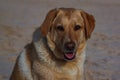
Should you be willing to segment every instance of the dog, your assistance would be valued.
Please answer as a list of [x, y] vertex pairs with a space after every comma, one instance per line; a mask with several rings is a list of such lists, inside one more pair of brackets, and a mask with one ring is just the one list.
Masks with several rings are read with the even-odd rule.
[[80, 9], [70, 8], [56, 8], [58, 9], [53, 9], [49, 11], [44, 21], [40, 27], [34, 32], [33, 39], [31, 43], [25, 46], [24, 50], [21, 52], [16, 61], [16, 63], [11, 76], [10, 79], [11, 80], [84, 80], [84, 71], [85, 53], [86, 43], [89, 38], [90, 38], [95, 26], [95, 20], [93, 16], [84, 11]]

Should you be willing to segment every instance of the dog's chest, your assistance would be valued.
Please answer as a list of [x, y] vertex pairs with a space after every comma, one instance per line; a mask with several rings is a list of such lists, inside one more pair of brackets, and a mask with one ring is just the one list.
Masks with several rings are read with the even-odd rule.
[[53, 68], [47, 67], [37, 62], [35, 62], [33, 66], [34, 70], [34, 74], [37, 74], [37, 77], [36, 75], [34, 76], [35, 80], [40, 80], [38, 79], [43, 80], [77, 80], [78, 72], [79, 70], [76, 68], [69, 68], [55, 67]]
[[54, 72], [55, 80], [76, 80], [79, 70], [76, 68], [72, 68], [66, 67], [68, 68], [64, 67], [66, 68], [57, 67], [59, 68], [56, 68]]
[[[68, 72], [64, 72], [60, 73], [58, 72], [54, 72], [54, 79], [57, 80], [77, 80], [77, 74], [72, 74]], [[67, 75], [67, 73], [68, 73], [68, 74]]]

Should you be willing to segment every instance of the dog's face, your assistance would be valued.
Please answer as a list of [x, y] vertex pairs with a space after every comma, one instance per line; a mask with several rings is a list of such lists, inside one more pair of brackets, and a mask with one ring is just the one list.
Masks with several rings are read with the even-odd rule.
[[59, 9], [50, 11], [47, 16], [41, 27], [41, 31], [44, 36], [46, 36], [47, 40], [49, 46], [56, 58], [61, 59], [68, 60], [72, 60], [77, 57], [80, 56], [80, 55], [82, 52], [84, 50], [87, 39], [90, 37], [92, 30], [93, 32], [94, 26], [94, 20], [93, 16], [90, 15], [80, 10], [73, 9], [69, 8], [61, 8]]

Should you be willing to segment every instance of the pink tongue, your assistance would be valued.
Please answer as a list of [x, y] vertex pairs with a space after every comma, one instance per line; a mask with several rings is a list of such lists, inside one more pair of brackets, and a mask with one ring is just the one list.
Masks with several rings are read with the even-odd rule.
[[64, 55], [68, 58], [69, 58], [69, 59], [74, 57], [73, 53], [68, 53]]

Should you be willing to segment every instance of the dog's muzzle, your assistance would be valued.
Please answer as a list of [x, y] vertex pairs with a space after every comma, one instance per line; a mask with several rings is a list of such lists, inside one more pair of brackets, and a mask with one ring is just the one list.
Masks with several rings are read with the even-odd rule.
[[65, 60], [73, 60], [75, 57], [75, 46], [76, 46], [74, 42], [68, 42], [64, 44], [64, 56]]

